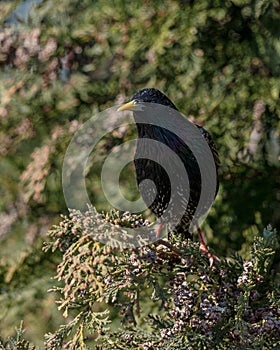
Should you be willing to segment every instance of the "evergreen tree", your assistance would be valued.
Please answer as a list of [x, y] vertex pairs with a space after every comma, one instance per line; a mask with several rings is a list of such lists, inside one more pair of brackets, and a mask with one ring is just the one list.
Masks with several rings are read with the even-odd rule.
[[[113, 2], [95, 1], [22, 1], [1, 1], [0, 20], [0, 157], [0, 233], [1, 245], [0, 278], [1, 317], [0, 328], [2, 348], [9, 342], [17, 349], [33, 348], [31, 343], [42, 345], [45, 332], [47, 348], [110, 348], [183, 349], [196, 345], [201, 348], [276, 348], [279, 336], [279, 237], [274, 229], [279, 230], [279, 101], [280, 81], [279, 1], [234, 0], [230, 1], [178, 1], [128, 2], [117, 0]], [[120, 103], [144, 86], [153, 86], [165, 92], [185, 115], [210, 131], [218, 148], [222, 164], [219, 176], [221, 184], [217, 199], [203, 227], [210, 247], [224, 260], [211, 271], [195, 243], [178, 243], [184, 258], [179, 258], [167, 249], [151, 246], [130, 251], [103, 245], [74, 220], [79, 217], [82, 223], [86, 214], [93, 222], [99, 216], [91, 206], [87, 214], [73, 211], [68, 215], [61, 184], [61, 169], [67, 146], [78, 128], [94, 114]], [[98, 165], [87, 174], [87, 181], [92, 203], [99, 211], [108, 209], [95, 183], [101, 172]], [[131, 225], [141, 219], [129, 214], [111, 212], [101, 218]], [[103, 150], [126, 141], [132, 135], [126, 132], [112, 135], [110, 139], [104, 140]], [[134, 184], [130, 176], [124, 187], [129, 193]], [[54, 302], [61, 297], [61, 304], [58, 311]], [[55, 284], [56, 293], [46, 293]], [[15, 327], [19, 327], [17, 335], [12, 337]], [[124, 325], [122, 330], [117, 330], [121, 321]], [[50, 280], [55, 274], [60, 281]], [[59, 214], [65, 215], [61, 221]]]

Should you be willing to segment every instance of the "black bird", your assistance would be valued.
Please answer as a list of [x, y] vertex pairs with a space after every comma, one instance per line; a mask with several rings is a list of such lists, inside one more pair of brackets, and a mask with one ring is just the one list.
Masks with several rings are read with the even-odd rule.
[[[200, 198], [201, 190], [201, 175], [198, 163], [193, 153], [186, 143], [181, 138], [171, 131], [161, 126], [152, 124], [153, 120], [153, 113], [145, 116], [144, 121], [141, 118], [145, 112], [146, 103], [150, 103], [162, 105], [168, 107], [173, 110], [179, 111], [168, 97], [158, 90], [154, 88], [146, 88], [139, 91], [131, 98], [129, 102], [123, 105], [118, 109], [119, 111], [128, 110], [133, 111], [133, 115], [137, 126], [138, 136], [135, 163], [137, 182], [143, 199], [150, 209], [158, 218], [162, 217], [169, 204], [172, 199], [171, 180], [165, 169], [157, 161], [141, 157], [144, 151], [145, 143], [140, 141], [144, 139], [149, 139], [157, 141], [167, 146], [170, 150], [178, 155], [188, 174], [189, 186], [188, 200], [186, 206], [186, 198], [182, 198], [182, 202], [185, 207], [184, 213], [179, 221], [169, 234], [180, 235], [184, 238], [192, 238], [189, 229]], [[219, 159], [217, 151], [210, 135], [205, 129], [195, 124], [194, 123], [208, 144], [212, 153], [215, 165], [216, 175], [219, 164]], [[152, 180], [155, 185], [153, 188], [141, 187], [142, 180]], [[213, 190], [214, 194], [213, 201], [219, 187], [217, 175]], [[200, 237], [202, 251], [208, 252], [202, 237]], [[180, 183], [176, 192], [181, 193], [185, 184]], [[172, 215], [176, 216], [172, 210], [168, 220], [172, 221]], [[208, 203], [203, 214], [208, 210], [212, 203]], [[158, 159], [165, 158], [165, 154], [160, 154]], [[176, 176], [176, 164], [174, 167], [174, 176]], [[199, 237], [202, 233], [197, 226]], [[156, 153], [164, 153], [158, 148]], [[186, 127], [190, 124], [185, 121]], [[182, 115], [182, 121], [186, 119]], [[195, 146], [199, 148], [200, 144]], [[146, 107], [146, 114], [148, 113]]]

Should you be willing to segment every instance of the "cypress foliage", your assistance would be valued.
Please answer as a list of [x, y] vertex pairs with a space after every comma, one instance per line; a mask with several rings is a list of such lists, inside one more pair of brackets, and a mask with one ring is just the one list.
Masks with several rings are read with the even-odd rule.
[[[2, 1], [0, 12], [0, 195], [0, 348], [30, 349], [37, 346], [50, 348], [155, 349], [203, 348], [274, 349], [279, 341], [279, 143], [280, 42], [279, 38], [280, 8], [279, 1], [225, 0], [129, 2], [122, 0], [109, 1], [46, 0], [42, 1]], [[175, 246], [183, 252], [181, 258], [162, 246], [151, 245], [136, 249], [125, 249], [118, 232], [105, 231], [110, 221], [126, 227], [146, 225], [146, 217], [111, 211], [96, 185], [101, 165], [91, 168], [86, 178], [93, 206], [85, 213], [69, 211], [65, 204], [61, 183], [61, 168], [68, 144], [79, 127], [95, 113], [122, 102], [142, 87], [152, 86], [164, 91], [185, 115], [209, 130], [218, 148], [221, 160], [219, 194], [203, 227], [209, 245], [223, 261], [211, 270], [205, 257], [200, 255], [197, 242], [174, 242]], [[133, 131], [122, 130], [106, 137], [100, 147], [104, 155], [112, 146], [131, 139]], [[133, 176], [127, 176], [122, 188], [127, 195], [133, 197]], [[84, 220], [88, 223], [102, 222], [97, 230], [88, 230]], [[98, 237], [110, 235], [111, 245], [101, 244]]]

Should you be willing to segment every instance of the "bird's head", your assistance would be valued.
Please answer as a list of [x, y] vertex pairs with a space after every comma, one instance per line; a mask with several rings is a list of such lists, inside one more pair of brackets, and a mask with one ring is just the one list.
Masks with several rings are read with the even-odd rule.
[[154, 88], [145, 88], [141, 90], [140, 90], [134, 95], [132, 97], [129, 102], [126, 103], [120, 107], [119, 107], [118, 111], [130, 110], [131, 111], [143, 111], [144, 107], [144, 103], [154, 103], [163, 105], [171, 108], [177, 110], [176, 106], [172, 103], [170, 99], [160, 91]]

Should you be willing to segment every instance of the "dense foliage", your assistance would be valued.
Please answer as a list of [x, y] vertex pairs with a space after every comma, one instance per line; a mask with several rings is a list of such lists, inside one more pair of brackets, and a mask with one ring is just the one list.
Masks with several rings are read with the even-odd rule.
[[[169, 251], [164, 245], [129, 249], [122, 249], [123, 241], [116, 245], [113, 234], [111, 242], [103, 244], [97, 241], [98, 230], [92, 231], [89, 227], [96, 227], [97, 219], [103, 230], [107, 220], [123, 227], [139, 225], [139, 217], [114, 213], [104, 218], [92, 208], [84, 214], [74, 211], [57, 226], [50, 231], [52, 241], [46, 245], [44, 249], [61, 250], [64, 258], [58, 267], [56, 279], [63, 281], [63, 286], [55, 288], [61, 293], [60, 306], [66, 317], [75, 311], [75, 317], [66, 325], [61, 326], [54, 334], [47, 334], [46, 349], [59, 349], [63, 347], [67, 349], [83, 349], [94, 344], [96, 349], [211, 349], [215, 348], [224, 349], [271, 349], [276, 348], [280, 338], [280, 321], [279, 316], [280, 298], [279, 259], [280, 242], [276, 234], [270, 227], [264, 231], [263, 236], [255, 239], [252, 246], [250, 259], [244, 262], [240, 256], [236, 255], [210, 268], [207, 260], [199, 251], [199, 245], [191, 242], [181, 242], [173, 245], [181, 250], [179, 254]], [[121, 315], [121, 320], [111, 322], [116, 311]], [[69, 335], [71, 340], [66, 342]]]
[[[69, 341], [69, 347], [82, 346], [84, 331], [89, 333], [89, 343], [98, 336], [103, 349], [117, 343], [120, 348], [185, 348], [180, 342], [212, 347], [218, 343], [247, 348], [272, 348], [279, 337], [279, 288], [277, 264], [279, 253], [277, 234], [268, 225], [279, 230], [280, 216], [279, 164], [280, 20], [280, 2], [275, 0], [156, 1], [146, 2], [45, 0], [41, 1], [2, 1], [0, 11], [0, 158], [0, 225], [1, 253], [0, 267], [1, 337], [8, 339], [22, 320], [26, 333], [19, 329], [18, 336], [7, 341], [27, 343], [22, 336], [42, 346], [44, 333], [49, 333], [46, 343]], [[140, 88], [151, 85], [164, 91], [187, 117], [206, 127], [212, 134], [221, 157], [220, 179], [221, 187], [216, 201], [203, 227], [210, 245], [219, 256], [229, 257], [238, 250], [240, 255], [223, 261], [211, 271], [195, 243], [181, 244], [182, 259], [153, 246], [134, 251], [120, 251], [103, 246], [82, 230], [73, 231], [73, 216], [62, 220], [60, 226], [50, 230], [50, 238], [45, 237], [47, 230], [54, 222], [58, 223], [60, 213], [67, 214], [61, 186], [61, 168], [66, 148], [74, 133], [92, 114], [122, 102]], [[93, 169], [87, 179], [93, 205], [99, 210], [108, 210], [95, 184], [98, 169]], [[56, 273], [61, 281], [55, 287], [63, 296], [61, 309], [72, 309], [67, 318], [67, 324], [55, 305], [57, 294], [45, 292], [55, 283], [51, 279]], [[117, 329], [120, 319], [119, 310], [128, 325], [120, 334]], [[84, 265], [82, 260], [93, 251], [97, 260]], [[42, 252], [43, 241], [49, 241], [49, 251]], [[125, 135], [116, 135], [114, 142], [119, 143]], [[81, 249], [79, 255], [74, 249], [75, 244]], [[25, 5], [24, 16], [18, 6]], [[73, 277], [71, 268], [75, 267], [77, 275]], [[127, 220], [135, 220], [128, 215]]]

